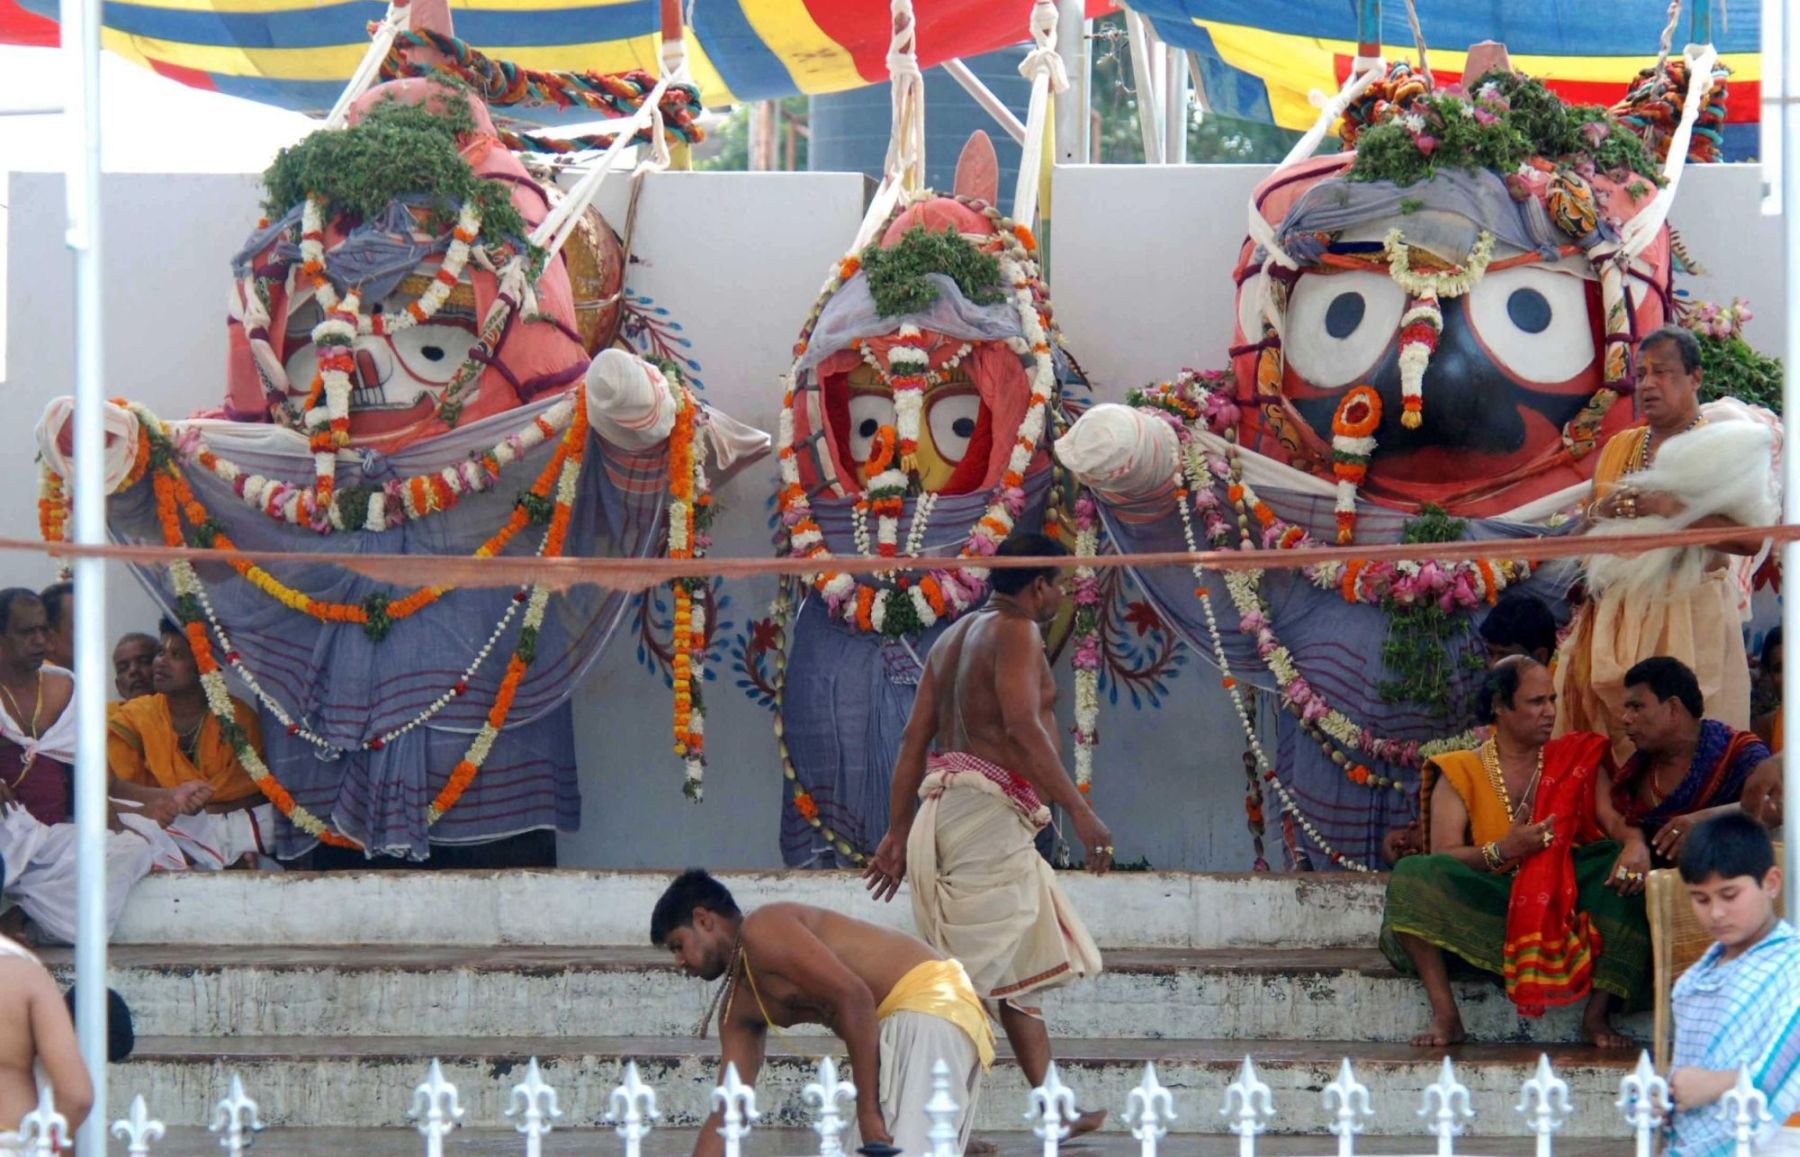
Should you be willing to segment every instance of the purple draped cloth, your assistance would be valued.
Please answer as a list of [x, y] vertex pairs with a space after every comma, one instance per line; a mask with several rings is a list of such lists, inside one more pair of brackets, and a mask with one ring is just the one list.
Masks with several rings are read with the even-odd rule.
[[[1320, 590], [1299, 570], [1266, 571], [1262, 587], [1274, 633], [1290, 651], [1302, 677], [1336, 709], [1382, 737], [1403, 741], [1431, 741], [1471, 725], [1470, 717], [1436, 718], [1412, 704], [1383, 702], [1379, 687], [1391, 678], [1380, 660], [1389, 619], [1378, 607], [1347, 604], [1336, 590]], [[1397, 781], [1398, 787], [1376, 788], [1351, 782], [1286, 708], [1279, 710], [1275, 744], [1262, 737], [1281, 779], [1301, 810], [1335, 851], [1378, 868], [1382, 835], [1410, 821], [1417, 811], [1418, 771], [1364, 755], [1352, 755], [1375, 773]], [[1133, 576], [1168, 623], [1208, 661], [1217, 661], [1192, 572], [1183, 566], [1133, 570]], [[1268, 693], [1278, 690], [1274, 678], [1257, 655], [1255, 637], [1239, 630], [1240, 615], [1216, 571], [1207, 581], [1231, 673], [1242, 683]], [[1123, 553], [1186, 551], [1180, 518], [1171, 501], [1163, 517], [1122, 519], [1102, 504], [1105, 528]], [[1316, 541], [1331, 542], [1336, 532], [1332, 499], [1280, 491], [1264, 485], [1256, 492], [1281, 518], [1307, 529]], [[1408, 515], [1360, 505], [1356, 535], [1362, 543], [1397, 542]], [[1465, 538], [1478, 540], [1540, 536], [1544, 528], [1496, 519], [1469, 519]], [[1243, 747], [1241, 734], [1208, 737], [1195, 751], [1207, 751], [1206, 768], [1239, 777], [1239, 762], [1225, 754]], [[1545, 566], [1524, 585], [1557, 608], [1571, 575], [1566, 566]], [[1327, 855], [1295, 827], [1296, 867], [1330, 868]], [[1480, 644], [1474, 632], [1485, 609], [1468, 614], [1469, 630], [1450, 646], [1455, 659]], [[1280, 802], [1273, 798], [1268, 813], [1270, 824], [1281, 822]], [[1472, 699], [1473, 677], [1463, 677], [1460, 700]], [[1195, 533], [1202, 531], [1201, 515], [1195, 514]]]
[[[535, 650], [508, 719], [480, 772], [457, 804], [429, 829], [425, 811], [486, 719], [525, 618], [522, 604], [467, 682], [467, 692], [423, 724], [371, 751], [362, 745], [412, 721], [461, 677], [515, 601], [515, 588], [457, 589], [374, 641], [359, 626], [323, 623], [275, 602], [221, 563], [197, 567], [220, 624], [261, 687], [330, 746], [330, 752], [289, 731], [260, 703], [266, 764], [300, 804], [376, 852], [423, 860], [431, 843], [481, 843], [536, 829], [575, 830], [581, 816], [569, 696], [618, 628], [630, 600], [624, 593], [585, 586], [551, 597]], [[558, 440], [551, 438], [509, 466], [491, 489], [466, 496], [453, 508], [381, 533], [342, 532], [326, 536], [275, 521], [244, 504], [226, 483], [196, 465], [185, 469], [195, 494], [238, 546], [247, 549], [420, 555], [419, 583], [430, 583], [432, 556], [468, 556], [509, 518], [512, 506], [548, 463]], [[565, 547], [568, 556], [646, 557], [659, 550], [666, 493], [666, 450], [628, 454], [590, 433]], [[373, 452], [340, 456], [337, 487], [372, 484], [465, 462], [529, 422], [555, 398], [491, 417], [388, 456]], [[267, 568], [280, 581], [317, 599], [357, 604], [374, 592], [408, 593], [331, 565], [286, 563]], [[161, 542], [152, 489], [148, 479], [108, 502], [109, 533], [120, 542]], [[221, 433], [215, 451], [253, 472], [303, 485], [312, 480], [310, 455], [250, 449]], [[277, 834], [277, 855], [289, 859], [311, 849], [315, 840], [283, 819]], [[133, 567], [154, 598], [170, 612], [175, 602], [166, 569]], [[527, 525], [502, 553], [526, 557], [538, 552], [546, 526]]]
[[[798, 783], [817, 803], [821, 822], [863, 853], [871, 852], [887, 829], [892, 769], [927, 653], [947, 625], [938, 625], [916, 637], [895, 639], [860, 631], [831, 616], [824, 600], [808, 587], [790, 628], [786, 682], [781, 721]], [[983, 492], [937, 499], [924, 538], [923, 555], [955, 555], [987, 508], [988, 494]], [[792, 806], [784, 778], [781, 832], [782, 855], [788, 866], [852, 867]], [[851, 518], [854, 499], [821, 496], [811, 499], [814, 516], [831, 552], [845, 557], [856, 554]], [[1051, 472], [1045, 469], [1025, 478], [1026, 505], [1016, 523], [1022, 530], [1040, 527]], [[917, 499], [908, 499], [898, 527], [901, 541], [907, 541]]]

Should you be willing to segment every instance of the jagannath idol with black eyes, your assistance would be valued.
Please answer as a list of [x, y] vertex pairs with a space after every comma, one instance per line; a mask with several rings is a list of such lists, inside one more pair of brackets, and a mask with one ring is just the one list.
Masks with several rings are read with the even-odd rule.
[[[1127, 550], [1266, 548], [1543, 533], [1585, 499], [1600, 444], [1633, 422], [1631, 345], [1670, 317], [1678, 248], [1666, 225], [1665, 165], [1608, 109], [1568, 105], [1538, 82], [1511, 71], [1502, 49], [1473, 84], [1434, 89], [1404, 64], [1393, 66], [1347, 112], [1343, 136], [1355, 150], [1285, 165], [1257, 186], [1235, 269], [1237, 316], [1228, 372], [1192, 374], [1088, 411], [1057, 446], [1057, 456], [1099, 499], [1110, 534]], [[1408, 817], [1422, 753], [1466, 740], [1459, 689], [1479, 660], [1468, 618], [1520, 583], [1558, 600], [1569, 576], [1501, 561], [1453, 564], [1325, 564], [1270, 574], [1137, 573], [1168, 620], [1217, 661], [1259, 750], [1240, 682], [1274, 693], [1283, 707], [1280, 751], [1261, 755], [1261, 782], [1273, 787], [1290, 819], [1290, 847], [1340, 864], [1368, 861], [1391, 822]]]
[[855, 575], [830, 569], [831, 559], [991, 554], [1014, 528], [1036, 529], [1054, 502], [1047, 436], [1063, 426], [1062, 393], [1080, 372], [1061, 350], [1031, 233], [993, 208], [997, 177], [990, 144], [978, 133], [958, 167], [955, 194], [909, 194], [880, 227], [873, 245], [844, 259], [832, 273], [796, 345], [794, 367], [784, 386], [778, 447], [780, 477], [778, 547], [783, 553], [818, 560], [819, 573], [784, 586], [778, 605], [786, 652], [777, 658], [777, 735], [784, 773], [783, 854], [791, 866], [857, 864], [886, 831], [889, 777], [925, 655], [940, 629], [986, 598], [985, 571], [977, 568]]

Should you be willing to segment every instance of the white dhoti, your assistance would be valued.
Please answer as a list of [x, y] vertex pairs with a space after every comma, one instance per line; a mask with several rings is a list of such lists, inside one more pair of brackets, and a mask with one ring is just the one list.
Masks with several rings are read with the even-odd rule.
[[1057, 884], [1054, 871], [1035, 848], [1036, 833], [1049, 822], [1048, 811], [1020, 778], [975, 757], [954, 753], [933, 756], [920, 792], [921, 805], [907, 844], [907, 868], [915, 923], [922, 937], [939, 951], [963, 963], [979, 996], [996, 1016], [1001, 1000], [1015, 1004], [1029, 993], [1101, 972], [1100, 952]]
[[[17, 904], [51, 940], [73, 944], [77, 930], [77, 827], [73, 824], [43, 825], [22, 808], [11, 808], [0, 820], [0, 859], [4, 864], [4, 881], [0, 883], [0, 909]], [[105, 849], [107, 925], [109, 933], [116, 923], [132, 887], [150, 871], [156, 854], [149, 840], [131, 832], [107, 832]]]
[[255, 807], [217, 814], [207, 813], [179, 817], [165, 828], [180, 846], [194, 868], [201, 870], [217, 870], [232, 866], [251, 853], [265, 859], [270, 856], [270, 841], [274, 830], [275, 812], [272, 804], [264, 803]]
[[0, 1157], [25, 1157], [24, 1141], [17, 1133], [9, 1132], [0, 1132]]
[[[880, 1067], [877, 1085], [878, 1102], [888, 1131], [904, 1157], [922, 1157], [932, 1152], [928, 1134], [932, 1124], [924, 1109], [933, 1096], [934, 1067], [943, 1060], [950, 1071], [950, 1093], [959, 1106], [955, 1121], [958, 1153], [966, 1147], [984, 1074], [993, 1061], [994, 1037], [967, 973], [955, 960], [931, 960], [912, 968], [894, 987], [877, 1010]], [[862, 1145], [860, 1131], [853, 1120], [845, 1148], [852, 1152]]]

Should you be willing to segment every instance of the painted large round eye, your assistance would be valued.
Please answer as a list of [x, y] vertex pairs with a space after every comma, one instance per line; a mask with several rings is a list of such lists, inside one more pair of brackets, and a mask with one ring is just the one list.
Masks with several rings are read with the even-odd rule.
[[928, 401], [927, 423], [933, 447], [943, 460], [952, 465], [960, 463], [966, 454], [976, 428], [981, 403], [979, 394], [970, 389], [949, 388], [934, 394]]
[[1598, 357], [1590, 315], [1587, 283], [1577, 276], [1529, 266], [1490, 273], [1475, 284], [1468, 296], [1468, 318], [1484, 346], [1504, 368], [1523, 380], [1541, 383], [1561, 383], [1575, 377], [1589, 367]]
[[1299, 378], [1321, 389], [1337, 389], [1365, 379], [1390, 347], [1406, 305], [1406, 293], [1384, 273], [1304, 274], [1295, 284], [1288, 304], [1283, 342], [1285, 358]]
[[895, 425], [896, 419], [892, 395], [884, 393], [852, 393], [849, 402], [850, 426], [848, 444], [853, 463], [860, 465], [867, 460], [873, 440], [880, 427]]
[[454, 324], [426, 324], [413, 326], [392, 336], [392, 346], [402, 371], [423, 384], [438, 386], [447, 385], [464, 363], [478, 336], [473, 331]]
[[1262, 297], [1266, 276], [1259, 271], [1245, 280], [1238, 289], [1237, 307], [1238, 311], [1238, 324], [1246, 344], [1262, 341], [1264, 321], [1262, 309]]
[[287, 352], [284, 365], [288, 378], [288, 392], [293, 395], [304, 397], [309, 391], [317, 372], [317, 351], [311, 337], [312, 331], [323, 318], [323, 313], [309, 291], [305, 298], [291, 305], [285, 324], [285, 348]]

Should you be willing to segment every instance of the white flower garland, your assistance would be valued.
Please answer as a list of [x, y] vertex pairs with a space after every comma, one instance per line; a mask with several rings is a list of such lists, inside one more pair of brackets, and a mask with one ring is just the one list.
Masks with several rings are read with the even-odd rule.
[[1429, 296], [1448, 298], [1464, 295], [1484, 276], [1492, 257], [1495, 241], [1494, 235], [1486, 230], [1481, 231], [1464, 264], [1456, 270], [1437, 273], [1422, 273], [1411, 268], [1411, 250], [1399, 227], [1389, 229], [1384, 239], [1391, 279], [1411, 296], [1417, 298]]
[[[1274, 788], [1286, 813], [1295, 820], [1312, 842], [1334, 862], [1356, 872], [1370, 872], [1372, 868], [1335, 850], [1302, 811], [1278, 776], [1261, 743], [1228, 660], [1213, 605], [1205, 569], [1195, 565], [1191, 569], [1196, 581], [1195, 593], [1202, 606], [1222, 682], [1228, 692], [1250, 748], [1265, 781]], [[1224, 578], [1235, 605], [1242, 592], [1248, 594], [1252, 608], [1256, 607], [1255, 591], [1262, 577], [1262, 570], [1225, 572]], [[1284, 686], [1299, 675], [1283, 647], [1264, 661]], [[1191, 456], [1185, 454], [1174, 479], [1174, 488], [1184, 491], [1209, 481], [1204, 474], [1196, 475], [1191, 468]], [[1200, 554], [1189, 501], [1177, 502], [1186, 545], [1190, 554]]]
[[[204, 469], [231, 487], [245, 504], [279, 521], [300, 526], [314, 525], [311, 515], [319, 506], [317, 485], [299, 486], [244, 471], [235, 461], [213, 452], [202, 434], [188, 430], [177, 441], [183, 464]], [[576, 406], [570, 395], [494, 445], [483, 455], [433, 472], [450, 493], [453, 501], [494, 488], [499, 479], [481, 464], [490, 456], [503, 471], [547, 440], [565, 433]], [[333, 489], [327, 506], [326, 529], [381, 532], [436, 512], [443, 507], [420, 508], [412, 494], [408, 479], [394, 486], [396, 503], [390, 507], [385, 489], [370, 492], [367, 508], [359, 525], [348, 525], [341, 506], [342, 494]], [[315, 460], [315, 468], [335, 476], [335, 453], [329, 455], [330, 465]]]
[[[1074, 679], [1075, 719], [1074, 778], [1078, 790], [1086, 794], [1091, 783], [1097, 735], [1097, 721], [1100, 708], [1099, 671], [1097, 666], [1088, 667], [1077, 665]], [[1091, 560], [1097, 553], [1098, 521], [1097, 517], [1078, 523], [1075, 551], [1078, 560]], [[1077, 589], [1096, 581], [1096, 570], [1084, 562], [1078, 562], [1074, 576]]]
[[[461, 208], [451, 242], [429, 286], [405, 311], [395, 314], [363, 315], [352, 305], [349, 312], [357, 315], [353, 335], [394, 334], [418, 324], [428, 323], [442, 308], [465, 271], [481, 227], [481, 214], [471, 200]], [[338, 295], [326, 272], [324, 237], [323, 203], [317, 198], [309, 195], [302, 208], [302, 240], [300, 248], [305, 271], [311, 275], [315, 295], [323, 311], [330, 312], [339, 308]]]
[[[1019, 238], [1002, 219], [995, 235], [1002, 249], [997, 255], [1001, 276], [1021, 320], [1022, 338], [1009, 342], [1009, 348], [1031, 359], [1029, 403], [1009, 458], [1006, 474], [1022, 478], [1037, 451], [1047, 424], [1047, 408], [1056, 386], [1050, 343], [1032, 293], [1038, 269]], [[784, 495], [782, 509], [792, 555], [827, 562], [833, 557], [815, 520], [801, 480], [792, 409], [798, 401], [794, 383], [799, 373], [798, 354], [794, 369], [784, 379], [784, 395], [777, 440], [779, 471]], [[932, 612], [919, 620], [928, 628], [942, 617], [953, 619], [978, 603], [982, 593], [975, 584], [986, 582], [987, 568], [971, 567], [954, 576], [947, 571], [930, 574], [943, 592], [947, 615], [939, 616], [916, 583], [905, 589], [885, 587], [875, 591], [868, 615], [871, 626], [879, 633], [896, 599]], [[990, 554], [1013, 530], [1015, 520], [1005, 501], [1005, 478], [993, 491], [984, 514], [971, 530], [963, 554]], [[856, 626], [858, 611], [857, 582], [850, 574], [823, 570], [810, 580], [838, 617]], [[856, 265], [848, 258], [835, 267], [821, 294], [821, 301], [837, 289]], [[857, 547], [865, 557], [873, 557], [861, 541]]]

